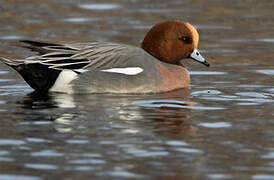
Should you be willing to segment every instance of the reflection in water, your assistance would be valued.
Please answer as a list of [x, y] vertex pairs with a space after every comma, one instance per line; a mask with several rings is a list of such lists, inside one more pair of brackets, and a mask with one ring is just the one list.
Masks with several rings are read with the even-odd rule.
[[56, 103], [51, 100], [51, 96], [50, 95], [46, 93], [44, 94], [34, 92], [29, 94], [22, 100], [17, 103], [22, 104], [22, 108], [31, 109], [48, 109], [57, 108]]
[[[190, 115], [193, 104], [188, 101], [190, 93], [189, 89], [184, 89], [176, 91], [163, 94], [141, 95], [110, 95], [112, 94], [104, 95], [85, 95], [53, 94], [40, 94], [32, 93], [26, 96], [23, 101], [19, 102], [24, 109], [39, 110], [48, 109], [57, 109], [58, 114], [55, 113], [50, 120], [54, 120], [56, 131], [66, 133], [72, 131], [82, 117], [82, 119], [96, 120], [94, 118], [107, 118], [107, 121], [111, 122], [116, 119], [120, 121], [118, 124], [112, 124], [112, 126], [119, 126], [120, 122], [127, 122], [131, 124], [138, 125], [138, 121], [142, 122], [141, 127], [144, 120], [150, 120], [146, 124], [155, 124], [152, 130], [160, 134], [171, 134], [194, 135], [196, 130], [191, 124], [190, 119]], [[139, 128], [127, 126], [122, 132], [131, 133], [139, 133]], [[97, 117], [89, 117], [94, 115], [95, 112]], [[27, 122], [30, 119], [26, 119]]]
[[[34, 93], [27, 95], [21, 100], [16, 101], [24, 111], [25, 113], [21, 118], [20, 126], [29, 128], [32, 127], [32, 131], [20, 131], [27, 137], [20, 146], [20, 148], [29, 151], [27, 158], [36, 161], [25, 162], [23, 157], [24, 168], [36, 170], [59, 170], [60, 166], [47, 160], [53, 158], [59, 161], [66, 161], [61, 164], [66, 170], [75, 171], [87, 171], [98, 172], [96, 176], [103, 176], [101, 169], [104, 168], [107, 175], [114, 177], [145, 177], [134, 169], [140, 169], [138, 164], [129, 166], [115, 165], [116, 159], [124, 159], [135, 164], [136, 159], [151, 158], [151, 164], [142, 164], [146, 166], [153, 166], [157, 169], [162, 167], [162, 162], [158, 162], [152, 159], [167, 158], [170, 156], [170, 148], [179, 153], [194, 154], [201, 155], [202, 151], [196, 148], [191, 147], [186, 141], [186, 137], [196, 135], [197, 128], [194, 127], [190, 119], [192, 109], [184, 107], [193, 105], [189, 101], [190, 90], [186, 89], [163, 94], [137, 95], [114, 95], [110, 94], [100, 95], [79, 95], [57, 94], [39, 95]], [[45, 121], [47, 118], [51, 123], [47, 124], [43, 123], [41, 125], [41, 120]], [[172, 141], [162, 142], [162, 138], [173, 139]], [[145, 105], [156, 101], [155, 107]], [[114, 164], [110, 167], [105, 167], [106, 164]], [[153, 138], [160, 136], [158, 140]], [[78, 151], [85, 152], [79, 154]], [[56, 136], [53, 139], [51, 135]], [[164, 106], [160, 104], [164, 102]]]
[[0, 1], [0, 56], [15, 58], [30, 56], [32, 52], [15, 47], [13, 41], [21, 39], [78, 42], [103, 41], [139, 45], [151, 25], [164, 20], [181, 19], [195, 24], [200, 34], [199, 48], [212, 64], [208, 70], [189, 60], [183, 62], [191, 73], [191, 95], [183, 90], [162, 94], [136, 95], [91, 95], [75, 96], [60, 94], [37, 95], [33, 94], [27, 95], [31, 90], [14, 71], [1, 64], [0, 65], [0, 179], [155, 179], [273, 179], [274, 156], [273, 99], [274, 95], [273, 76], [274, 21], [273, 1], [266, 0], [232, 1], [220, 0], [216, 1], [183, 1], [179, 0], [165, 1], [129, 1], [117, 0], [111, 3], [90, 1], [83, 2], [75, 1], [46, 1], [23, 0], [19, 1]]

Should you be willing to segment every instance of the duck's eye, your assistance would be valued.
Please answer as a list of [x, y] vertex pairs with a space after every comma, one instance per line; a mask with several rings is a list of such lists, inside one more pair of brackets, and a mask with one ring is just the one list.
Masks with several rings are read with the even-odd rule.
[[191, 43], [191, 39], [189, 37], [185, 36], [181, 36], [180, 38], [179, 36], [179, 40], [180, 40], [185, 43]]

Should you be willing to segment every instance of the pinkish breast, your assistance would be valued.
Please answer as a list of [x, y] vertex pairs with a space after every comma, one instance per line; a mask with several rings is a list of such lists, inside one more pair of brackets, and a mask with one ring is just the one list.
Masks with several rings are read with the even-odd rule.
[[160, 91], [169, 91], [182, 88], [188, 88], [190, 83], [190, 77], [189, 73], [187, 69], [181, 66], [175, 65], [169, 65], [158, 64], [157, 67], [160, 77], [161, 75], [161, 80]]

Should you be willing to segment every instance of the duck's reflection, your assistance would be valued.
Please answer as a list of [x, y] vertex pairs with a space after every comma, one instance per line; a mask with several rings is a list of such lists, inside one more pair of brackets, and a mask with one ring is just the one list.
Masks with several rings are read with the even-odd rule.
[[[191, 136], [196, 135], [197, 128], [196, 128], [190, 124], [194, 123], [191, 120], [191, 111], [193, 104], [189, 100], [190, 92], [188, 89], [186, 89], [175, 91], [159, 95], [157, 99], [139, 101], [135, 101], [134, 104], [138, 105], [140, 110], [145, 117], [151, 115], [151, 119], [155, 122], [155, 130], [158, 134], [171, 136], [184, 137], [186, 134]], [[177, 136], [181, 134], [183, 136]]]
[[193, 105], [189, 100], [190, 92], [187, 88], [179, 90], [161, 94], [134, 95], [100, 94], [79, 95], [59, 94], [39, 94], [33, 93], [27, 96], [21, 103], [24, 109], [34, 109], [38, 110], [38, 114], [42, 110], [46, 110], [48, 115], [52, 115], [54, 118], [55, 129], [59, 132], [66, 133], [75, 130], [76, 125], [78, 127], [80, 123], [84, 126], [88, 126], [91, 121], [93, 125], [97, 122], [103, 126], [107, 126], [116, 127], [121, 126], [122, 132], [127, 133], [140, 133], [148, 130], [160, 134], [168, 136], [188, 135], [192, 136], [196, 134], [196, 128], [191, 125], [191, 108]]
[[55, 102], [56, 101], [53, 101], [51, 96], [49, 94], [45, 93], [39, 93], [33, 92], [25, 96], [22, 100], [18, 100], [18, 103], [21, 104], [23, 109], [49, 109], [56, 108], [58, 107]]

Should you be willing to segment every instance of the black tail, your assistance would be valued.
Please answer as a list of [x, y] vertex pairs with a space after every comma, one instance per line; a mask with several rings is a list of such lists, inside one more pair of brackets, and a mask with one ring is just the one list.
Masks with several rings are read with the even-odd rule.
[[30, 64], [25, 64], [23, 60], [12, 60], [4, 58], [0, 58], [0, 60], [17, 71], [30, 86], [37, 91], [42, 92], [47, 92], [54, 84], [57, 78], [61, 71], [56, 69], [51, 69], [44, 65], [36, 63]]

